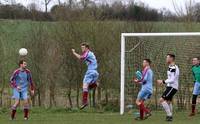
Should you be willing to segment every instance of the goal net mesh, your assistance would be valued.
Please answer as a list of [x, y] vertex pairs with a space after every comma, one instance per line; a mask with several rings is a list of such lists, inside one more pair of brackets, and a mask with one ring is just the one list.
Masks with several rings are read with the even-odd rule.
[[150, 105], [152, 109], [159, 109], [161, 108], [158, 101], [162, 94], [165, 88], [164, 86], [162, 87], [158, 86], [156, 82], [157, 79], [167, 79], [167, 69], [168, 67], [165, 61], [166, 55], [168, 53], [174, 53], [176, 56], [176, 63], [179, 67], [180, 71], [179, 86], [179, 91], [175, 96], [173, 102], [175, 109], [186, 109], [190, 108], [194, 80], [192, 75], [191, 68], [192, 66], [191, 61], [192, 57], [196, 57], [200, 56], [199, 51], [200, 53], [200, 44], [199, 37], [183, 36], [169, 37], [153, 37], [126, 37], [125, 46], [125, 51], [126, 49], [125, 56], [125, 110], [128, 111], [131, 107], [136, 108], [135, 103], [137, 96], [138, 92], [140, 89], [140, 85], [138, 85], [133, 82], [133, 78], [137, 70], [141, 70], [142, 63], [143, 59], [148, 58], [152, 60], [152, 69], [154, 73], [154, 88], [153, 95], [148, 103], [149, 107]]

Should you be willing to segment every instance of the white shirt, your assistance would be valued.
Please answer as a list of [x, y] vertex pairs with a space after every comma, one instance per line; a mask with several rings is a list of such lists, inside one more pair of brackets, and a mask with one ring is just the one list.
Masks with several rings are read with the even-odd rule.
[[167, 85], [167, 87], [172, 87], [178, 90], [179, 82], [179, 69], [177, 65], [169, 65], [167, 73], [167, 77], [168, 77], [165, 81], [165, 82]]

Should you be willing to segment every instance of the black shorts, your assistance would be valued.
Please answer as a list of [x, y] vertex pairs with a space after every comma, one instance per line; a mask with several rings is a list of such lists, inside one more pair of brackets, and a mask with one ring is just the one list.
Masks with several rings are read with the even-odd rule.
[[174, 95], [175, 95], [177, 91], [178, 90], [172, 87], [166, 87], [166, 89], [162, 95], [162, 97], [163, 99], [168, 101], [172, 101]]

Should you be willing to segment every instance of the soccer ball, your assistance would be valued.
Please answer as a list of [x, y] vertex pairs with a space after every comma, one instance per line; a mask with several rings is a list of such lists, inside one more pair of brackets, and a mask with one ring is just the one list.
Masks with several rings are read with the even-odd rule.
[[21, 56], [25, 56], [29, 53], [28, 52], [26, 48], [21, 48], [19, 51], [19, 55]]

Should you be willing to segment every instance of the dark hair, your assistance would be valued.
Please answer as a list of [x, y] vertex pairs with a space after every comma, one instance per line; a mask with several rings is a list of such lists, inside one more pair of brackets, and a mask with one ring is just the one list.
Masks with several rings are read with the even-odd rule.
[[150, 59], [144, 59], [144, 61], [148, 62], [150, 65], [152, 63]]
[[167, 54], [167, 56], [170, 56], [168, 57], [173, 58], [174, 61], [175, 59], [175, 55], [173, 54]]
[[19, 64], [19, 66], [25, 62], [25, 60], [19, 60], [18, 66]]
[[84, 46], [89, 49], [90, 47], [88, 43], [84, 42], [80, 44], [82, 45], [80, 46]]

